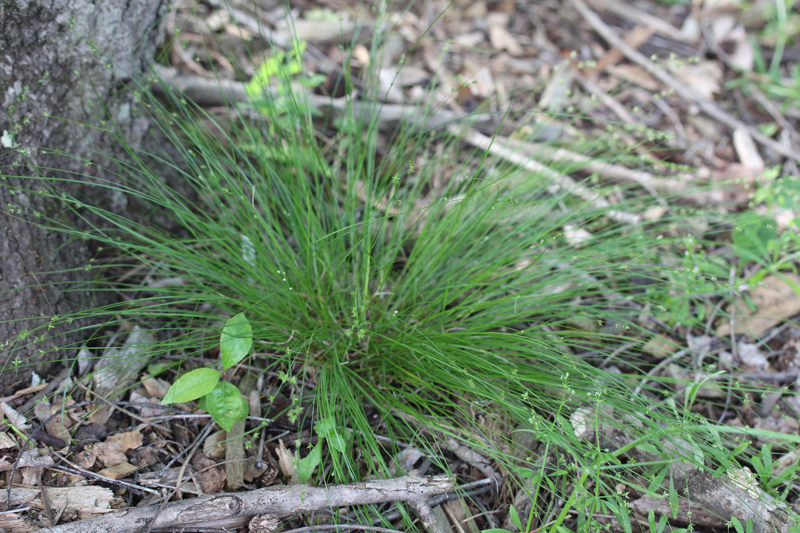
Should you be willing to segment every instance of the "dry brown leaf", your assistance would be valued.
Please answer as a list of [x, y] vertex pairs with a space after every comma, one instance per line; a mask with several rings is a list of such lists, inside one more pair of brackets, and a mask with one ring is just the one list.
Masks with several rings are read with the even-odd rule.
[[47, 433], [52, 436], [62, 440], [67, 445], [71, 445], [71, 435], [68, 428], [72, 425], [72, 420], [65, 416], [63, 417], [57, 417], [47, 422], [45, 426]]
[[0, 408], [10, 424], [20, 430], [26, 430], [32, 428], [28, 423], [28, 419], [5, 402], [0, 402]]
[[[626, 43], [634, 49], [638, 49], [655, 31], [655, 28], [651, 26], [636, 26], [625, 35], [623, 39]], [[596, 65], [592, 70], [596, 72], [603, 72], [608, 66], [616, 64], [625, 56], [616, 48], [611, 48], [597, 61]]]
[[209, 435], [204, 442], [203, 449], [205, 456], [211, 459], [220, 459], [226, 456], [224, 445], [220, 444], [227, 439], [227, 432], [221, 430]]
[[663, 216], [667, 214], [668, 210], [666, 207], [660, 206], [654, 206], [649, 208], [643, 213], [642, 218], [647, 221], [653, 222], [661, 219]]
[[[160, 398], [148, 398], [140, 394], [136, 390], [132, 390], [130, 397], [130, 402], [138, 404], [151, 404], [155, 406], [160, 405]], [[136, 405], [138, 406], [133, 406], [133, 409], [138, 409], [142, 417], [149, 418], [157, 417], [164, 413], [164, 409], [153, 407], [145, 407]]]
[[212, 467], [195, 475], [195, 478], [198, 482], [202, 491], [207, 494], [211, 494], [223, 491], [226, 480], [224, 471], [220, 468], [216, 467]]
[[6, 432], [0, 432], [0, 450], [5, 449], [12, 449], [17, 447], [17, 444], [14, 438]]
[[294, 455], [288, 450], [282, 440], [279, 440], [279, 444], [275, 451], [278, 458], [279, 465], [284, 475], [290, 479], [289, 484], [294, 485], [299, 483], [299, 477], [296, 464], [294, 459]]
[[[17, 468], [48, 468], [54, 466], [54, 462], [50, 455], [40, 455], [38, 449], [32, 449], [21, 453], [17, 464]], [[0, 458], [0, 471], [11, 471], [14, 465], [15, 459], [9, 458], [4, 456]]]
[[124, 453], [121, 444], [118, 442], [109, 441], [109, 442], [94, 443], [90, 449], [91, 453], [95, 454], [105, 467], [110, 467], [115, 466], [127, 462], [127, 458]]
[[766, 372], [771, 370], [768, 359], [761, 352], [756, 344], [748, 342], [741, 341], [737, 343], [737, 353], [740, 364], [744, 371], [749, 373], [756, 372]]
[[661, 89], [660, 83], [640, 67], [636, 65], [626, 64], [619, 65], [609, 65], [606, 69], [609, 73], [616, 77], [623, 79], [636, 84], [650, 91], [655, 92]]
[[675, 364], [669, 364], [665, 370], [668, 376], [675, 381], [674, 387], [680, 394], [684, 394], [689, 384], [703, 382], [696, 392], [696, 396], [701, 398], [720, 399], [725, 398], [726, 394], [722, 389], [719, 383], [709, 378], [709, 374], [691, 372]]
[[[796, 419], [788, 416], [784, 416], [777, 418], [770, 416], [762, 418], [757, 418], [754, 425], [754, 429], [764, 431], [775, 432], [786, 435], [796, 435], [800, 429], [800, 425]], [[787, 443], [784, 439], [778, 438], [773, 438], [765, 437], [766, 440], [773, 443], [780, 449], [785, 449]]]
[[679, 347], [674, 341], [660, 334], [656, 334], [643, 346], [642, 350], [646, 353], [659, 357], [665, 357], [677, 351]]
[[729, 37], [735, 43], [735, 47], [729, 58], [731, 65], [740, 69], [745, 72], [752, 72], [755, 60], [755, 53], [752, 43], [748, 37], [747, 32], [744, 26], [738, 25], [731, 33]]
[[759, 153], [755, 143], [748, 131], [745, 127], [737, 127], [733, 133], [733, 145], [737, 153], [737, 155], [743, 167], [759, 171], [763, 170], [765, 167], [764, 161]]
[[98, 474], [112, 479], [120, 479], [125, 477], [131, 474], [137, 470], [138, 468], [126, 462], [104, 469], [98, 472]]
[[107, 442], [115, 442], [119, 443], [123, 452], [140, 447], [143, 443], [143, 436], [140, 432], [139, 427], [131, 431], [116, 434], [108, 437]]
[[478, 31], [468, 33], [459, 35], [453, 38], [453, 42], [462, 45], [466, 47], [474, 47], [484, 41], [485, 36], [482, 32]]
[[163, 379], [159, 378], [149, 377], [149, 378], [142, 380], [142, 384], [151, 398], [162, 399], [168, 391], [171, 385]]
[[[356, 26], [354, 22], [350, 20], [316, 20], [298, 19], [293, 21], [291, 27], [280, 28], [276, 33], [281, 37], [288, 40], [293, 39], [315, 43], [343, 39], [348, 40]], [[368, 24], [365, 20], [360, 22]]]
[[574, 69], [568, 68], [564, 68], [554, 73], [548, 82], [540, 98], [538, 104], [541, 108], [554, 113], [560, 113], [566, 107], [575, 73]]
[[67, 445], [71, 444], [71, 435], [68, 429], [73, 425], [73, 421], [64, 413], [60, 416], [51, 419], [51, 416], [59, 413], [62, 408], [51, 406], [47, 401], [43, 401], [34, 405], [34, 414], [41, 423], [46, 421], [45, 428], [48, 434], [64, 441]]
[[[789, 283], [776, 275], [769, 275], [763, 279], [759, 285], [750, 290], [749, 296], [756, 310], [751, 313], [743, 298], [737, 298], [736, 303], [734, 334], [748, 334], [754, 337], [758, 337], [767, 330], [796, 314], [800, 313], [800, 299]], [[731, 329], [730, 321], [725, 318], [715, 333], [719, 337], [726, 337], [730, 335]], [[800, 276], [789, 274], [785, 274], [781, 276], [788, 279], [796, 286], [800, 286]], [[729, 315], [734, 306], [729, 305], [726, 311]]]
[[489, 30], [489, 38], [493, 47], [498, 50], [505, 50], [513, 56], [519, 56], [523, 54], [523, 50], [521, 46], [507, 29], [510, 16], [506, 13], [493, 12], [488, 15], [486, 19]]
[[97, 458], [96, 454], [92, 451], [90, 447], [86, 447], [86, 448], [75, 456], [75, 461], [77, 465], [86, 470], [91, 469], [94, 465]]
[[362, 67], [368, 65], [370, 61], [370, 54], [367, 48], [362, 44], [357, 44], [353, 50], [353, 58], [357, 60], [361, 65]]
[[226, 34], [241, 40], [245, 42], [249, 42], [253, 40], [253, 33], [247, 28], [244, 25], [240, 24], [231, 23], [226, 25], [224, 29]]
[[[121, 347], [107, 349], [102, 357], [96, 361], [93, 379], [96, 395], [109, 400], [114, 399], [120, 394], [127, 389], [130, 382], [138, 378], [141, 371], [147, 364], [154, 354], [153, 348], [159, 343], [151, 332], [143, 330], [138, 325], [133, 328]], [[108, 421], [113, 411], [113, 406], [106, 404], [99, 407], [91, 416], [91, 422], [97, 424], [103, 424]]]
[[720, 92], [723, 73], [721, 65], [715, 61], [701, 61], [700, 63], [694, 64], [686, 62], [675, 65], [669, 65], [669, 69], [678, 80], [704, 98], [710, 100], [714, 99], [714, 94]]
[[176, 466], [163, 471], [159, 470], [143, 473], [138, 476], [138, 482], [144, 486], [154, 488], [162, 488], [173, 489], [177, 486], [178, 478], [182, 471], [180, 490], [185, 493], [200, 494], [197, 485], [189, 478], [194, 478], [195, 472], [193, 468], [189, 467], [185, 470], [181, 467]]
[[272, 514], [255, 515], [250, 521], [248, 527], [248, 533], [272, 533], [280, 530], [283, 526], [283, 522], [274, 515]]

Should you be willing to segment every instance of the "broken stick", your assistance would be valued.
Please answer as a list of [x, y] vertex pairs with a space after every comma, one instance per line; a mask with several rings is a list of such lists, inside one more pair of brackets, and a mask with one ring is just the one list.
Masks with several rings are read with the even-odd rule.
[[436, 519], [428, 502], [431, 497], [453, 491], [454, 487], [452, 478], [445, 476], [432, 476], [420, 477], [413, 474], [397, 478], [323, 487], [316, 487], [304, 485], [274, 486], [247, 492], [217, 494], [169, 503], [162, 508], [151, 506], [121, 510], [86, 520], [78, 521], [50, 528], [48, 533], [141, 533], [147, 530], [193, 528], [218, 528], [237, 527], [246, 523], [252, 517], [258, 515], [272, 515], [278, 518], [325, 508], [401, 501], [409, 504], [417, 513], [426, 529], [434, 524]]

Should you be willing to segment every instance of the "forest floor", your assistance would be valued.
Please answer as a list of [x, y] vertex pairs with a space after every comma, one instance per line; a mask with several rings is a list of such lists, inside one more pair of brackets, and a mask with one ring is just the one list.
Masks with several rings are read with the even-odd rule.
[[[325, 100], [367, 99], [365, 73], [376, 74], [377, 100], [385, 103], [386, 123], [402, 120], [399, 109], [433, 108], [433, 121], [480, 114], [463, 142], [516, 164], [566, 162], [590, 174], [652, 195], [652, 207], [639, 215], [615, 210], [618, 220], [656, 221], [672, 212], [700, 208], [738, 219], [743, 227], [701, 242], [702, 224], [685, 254], [698, 258], [694, 267], [727, 283], [727, 294], [703, 289], [701, 279], [684, 298], [678, 285], [655, 319], [641, 323], [654, 334], [620, 348], [615, 357], [593, 360], [589, 349], [576, 354], [609, 374], [637, 374], [639, 393], [650, 380], [674, 381], [677, 393], [693, 396], [692, 412], [760, 439], [742, 486], [795, 506], [800, 492], [793, 473], [798, 469], [800, 329], [792, 318], [800, 314], [800, 281], [794, 259], [800, 202], [800, 11], [792, 3], [726, 0], [683, 2], [588, 0], [418, 2], [408, 8], [390, 5], [384, 15], [374, 3], [328, 0], [291, 2], [291, 17], [278, 0], [173, 2], [161, 64], [181, 78], [176, 84], [215, 117], [229, 113], [225, 96], [198, 97], [202, 89], [228, 79], [242, 89], [261, 69], [261, 58], [273, 56], [294, 40], [303, 43], [302, 72], [313, 81], [314, 105], [323, 108]], [[383, 503], [383, 525], [397, 523], [402, 516], [390, 502], [407, 501], [419, 512], [423, 525], [435, 533], [473, 533], [490, 528], [525, 529], [525, 496], [495, 461], [442, 436], [439, 457], [465, 480], [458, 491], [445, 479], [404, 477], [350, 486], [332, 486], [317, 502], [311, 488], [291, 489], [310, 464], [297, 461], [299, 450], [332, 434], [296, 425], [292, 401], [264, 375], [249, 386], [251, 434], [237, 439], [210, 423], [208, 415], [191, 402], [179, 402], [179, 412], [164, 413], [161, 404], [171, 385], [148, 366], [129, 376], [124, 397], [113, 387], [87, 389], [76, 380], [91, 371], [89, 360], [45, 382], [20, 384], [0, 400], [14, 432], [0, 433], [0, 470], [14, 487], [13, 510], [0, 512], [0, 527], [20, 533], [101, 515], [132, 505], [158, 504], [162, 519], [173, 512], [169, 498], [191, 498], [235, 490], [280, 487], [290, 511], [259, 511], [249, 531], [272, 531], [283, 518], [288, 530], [332, 530], [331, 514], [349, 504]], [[718, 516], [693, 503], [661, 500], [644, 490], [619, 486], [628, 496], [633, 526], [612, 513], [595, 512], [594, 520], [614, 531], [653, 531], [651, 515], [697, 531], [727, 531], [736, 515]], [[570, 147], [602, 134], [607, 123], [622, 126], [617, 141], [631, 153], [624, 161], [594, 163]], [[550, 514], [533, 531], [577, 523], [564, 487], [563, 498], [553, 500]], [[410, 446], [393, 458], [397, 471], [425, 475], [431, 459]], [[190, 526], [178, 520], [149, 530], [220, 531], [243, 526], [243, 521], [215, 522], [209, 517]], [[136, 345], [143, 332], [131, 324], [116, 332], [117, 356]], [[535, 443], [517, 435], [507, 453], [517, 460], [539, 453]], [[79, 388], [59, 400], [70, 408], [64, 418], [58, 401], [40, 402], [76, 384]], [[318, 131], [322, 146], [337, 145], [335, 128]], [[362, 524], [348, 529], [377, 529], [360, 515], [339, 517]], [[125, 532], [135, 522], [120, 516], [110, 530]], [[385, 21], [379, 49], [373, 49], [377, 18]], [[512, 145], [528, 155], [521, 160], [498, 147]], [[643, 130], [665, 133], [658, 140], [637, 137]], [[21, 452], [30, 435], [41, 447]], [[199, 512], [212, 516], [215, 508], [206, 502]], [[586, 428], [570, 419], [577, 436]], [[273, 400], [263, 412], [258, 398]], [[636, 160], [656, 162], [646, 170]], [[677, 238], [693, 238], [684, 227]], [[481, 143], [494, 136], [496, 147]]]

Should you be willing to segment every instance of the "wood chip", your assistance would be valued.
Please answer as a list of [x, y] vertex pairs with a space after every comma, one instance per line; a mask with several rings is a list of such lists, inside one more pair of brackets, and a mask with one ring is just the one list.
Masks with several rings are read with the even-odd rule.
[[746, 128], [742, 127], [736, 127], [733, 133], [733, 144], [740, 161], [745, 168], [751, 169], [759, 171], [765, 169], [765, 164], [763, 159], [759, 153], [754, 141]]
[[[77, 511], [77, 518], [84, 519], [113, 511], [111, 504], [114, 499], [114, 495], [111, 489], [90, 485], [85, 486], [73, 486], [60, 488], [56, 487], [46, 487], [47, 497], [54, 502], [61, 502], [69, 509]], [[30, 506], [44, 510], [44, 505], [41, 499], [41, 491], [37, 488], [12, 488], [11, 493], [11, 506]], [[3, 489], [0, 493], [0, 505], [6, 506], [7, 491]]]

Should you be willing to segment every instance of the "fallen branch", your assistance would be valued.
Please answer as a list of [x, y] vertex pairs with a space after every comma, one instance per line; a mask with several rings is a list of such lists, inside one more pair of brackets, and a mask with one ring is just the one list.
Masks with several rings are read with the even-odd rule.
[[49, 528], [49, 533], [140, 533], [148, 530], [194, 528], [224, 528], [241, 526], [256, 515], [273, 515], [276, 519], [300, 513], [334, 507], [392, 502], [406, 502], [415, 510], [426, 528], [434, 524], [436, 519], [428, 502], [432, 496], [450, 492], [454, 489], [453, 480], [446, 476], [419, 477], [409, 475], [398, 478], [324, 487], [315, 487], [303, 485], [283, 486], [274, 486], [247, 492], [218, 494], [169, 503], [161, 508], [153, 506], [120, 510], [90, 519]]
[[[384, 104], [376, 102], [364, 102], [348, 98], [332, 98], [309, 93], [304, 103], [329, 118], [339, 118], [351, 109], [354, 117], [361, 120], [370, 120], [383, 127], [402, 122], [413, 126], [434, 129], [443, 127], [452, 122], [468, 119], [472, 122], [483, 122], [491, 119], [491, 114], [467, 115], [450, 110], [439, 109], [433, 112], [429, 109], [415, 106]], [[162, 68], [157, 71], [159, 77], [150, 85], [154, 94], [164, 94], [169, 91], [177, 91], [197, 104], [204, 107], [223, 106], [250, 101], [243, 82], [219, 79], [207, 79], [199, 76], [181, 75], [170, 69]]]
[[637, 183], [653, 194], [661, 193], [675, 195], [680, 195], [680, 199], [689, 201], [698, 205], [719, 204], [726, 199], [724, 191], [714, 190], [689, 193], [685, 192], [692, 186], [688, 175], [682, 175], [680, 179], [666, 178], [658, 178], [648, 172], [632, 169], [564, 149], [533, 142], [519, 140], [511, 138], [504, 139], [498, 137], [497, 141], [520, 150], [523, 154], [536, 153], [538, 157], [548, 162], [556, 162], [563, 161], [573, 164], [582, 165], [582, 169], [617, 182], [626, 183]]
[[[562, 190], [568, 193], [579, 197], [597, 208], [607, 209], [613, 205], [602, 196], [572, 179], [533, 159], [498, 143], [494, 142], [492, 138], [486, 136], [471, 128], [463, 131], [454, 126], [450, 126], [448, 131], [469, 144], [481, 150], [486, 151], [509, 162], [520, 166], [531, 172], [541, 174], [552, 181], [551, 192], [556, 193]], [[637, 215], [614, 209], [610, 209], [604, 214], [615, 221], [631, 225], [639, 225], [641, 218]]]

